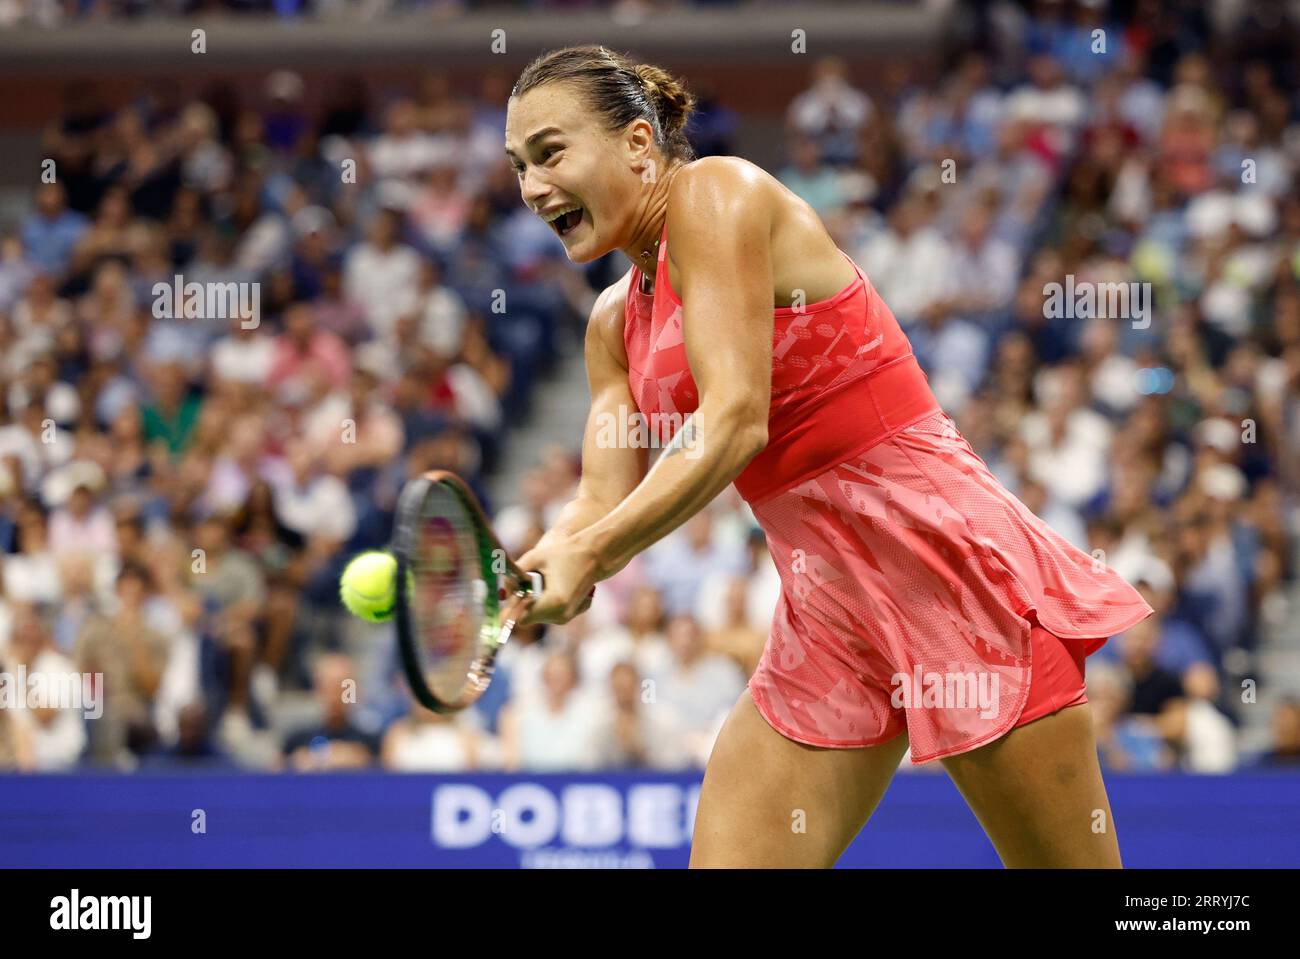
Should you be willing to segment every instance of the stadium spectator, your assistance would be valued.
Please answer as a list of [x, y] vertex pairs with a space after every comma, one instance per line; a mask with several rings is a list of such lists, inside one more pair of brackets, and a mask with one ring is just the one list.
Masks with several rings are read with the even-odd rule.
[[1274, 708], [1272, 719], [1272, 747], [1260, 758], [1260, 763], [1265, 766], [1286, 767], [1300, 765], [1300, 700], [1292, 696], [1284, 699]]
[[103, 716], [90, 725], [90, 759], [97, 764], [132, 767], [134, 755], [154, 747], [157, 735], [151, 712], [151, 704], [160, 684], [169, 652], [169, 638], [152, 627], [146, 615], [146, 603], [152, 580], [150, 572], [142, 566], [125, 566], [117, 576], [115, 609], [90, 620], [78, 637], [75, 655], [78, 668], [85, 673], [102, 673]]
[[413, 703], [408, 714], [391, 725], [384, 734], [380, 756], [384, 768], [400, 772], [455, 772], [479, 768], [483, 749], [478, 732], [472, 721], [473, 711], [441, 715]]
[[499, 721], [503, 766], [508, 771], [526, 770], [533, 772], [593, 769], [599, 761], [597, 738], [601, 708], [599, 701], [579, 690], [577, 664], [570, 653], [556, 650], [546, 657], [541, 673], [539, 694], [514, 697], [503, 709]]
[[683, 615], [669, 619], [666, 636], [671, 658], [656, 672], [648, 675], [655, 688], [655, 700], [673, 709], [681, 724], [684, 740], [697, 765], [703, 767], [722, 722], [745, 686], [746, 679], [740, 667], [726, 656], [708, 651], [698, 624], [692, 617]]
[[343, 276], [345, 297], [358, 308], [373, 334], [382, 338], [390, 335], [398, 317], [415, 309], [418, 300], [420, 259], [415, 249], [400, 242], [403, 214], [398, 209], [381, 208], [374, 215], [368, 231], [367, 241], [354, 247], [346, 256]]
[[315, 701], [320, 716], [316, 721], [289, 734], [284, 740], [283, 753], [290, 768], [299, 771], [325, 771], [366, 767], [373, 764], [379, 751], [379, 739], [372, 732], [361, 729], [354, 721], [351, 707], [355, 704], [356, 674], [353, 661], [342, 653], [323, 654], [316, 664], [313, 672]]
[[838, 165], [850, 163], [857, 159], [859, 132], [873, 118], [874, 108], [869, 97], [849, 83], [847, 63], [837, 57], [824, 57], [814, 64], [811, 86], [792, 101], [787, 112], [787, 120], [792, 129], [816, 142], [827, 163]]
[[645, 685], [631, 662], [619, 662], [609, 671], [608, 680], [609, 689], [608, 712], [596, 729], [598, 749], [597, 765], [604, 769], [647, 768], [659, 770], [675, 770], [688, 767], [690, 760], [683, 728], [672, 707], [665, 703], [646, 701]]
[[52, 603], [58, 601], [60, 594], [60, 580], [57, 561], [48, 544], [46, 517], [39, 504], [32, 501], [26, 501], [19, 507], [16, 519], [16, 550], [4, 558], [3, 577], [5, 597], [11, 603]]
[[0, 708], [0, 772], [28, 772], [35, 771], [35, 764], [32, 756], [28, 733], [14, 718], [14, 709], [5, 706]]
[[729, 580], [724, 588], [724, 618], [720, 626], [705, 633], [705, 649], [712, 654], [719, 654], [729, 658], [739, 666], [746, 678], [750, 677], [756, 668], [767, 638], [767, 631], [754, 625], [748, 615], [748, 582], [746, 578], [738, 576]]
[[847, 199], [846, 183], [836, 169], [822, 164], [817, 142], [810, 138], [800, 138], [792, 141], [790, 164], [780, 171], [778, 178], [783, 184], [809, 204], [814, 210], [823, 215], [844, 205]]
[[[104, 694], [103, 686], [96, 690], [77, 669], [72, 660], [54, 646], [42, 615], [30, 605], [18, 605], [13, 610], [10, 642], [0, 659], [0, 668], [13, 688], [14, 705], [3, 711], [11, 724], [10, 740], [15, 762], [20, 754], [26, 767], [38, 771], [59, 771], [71, 769], [77, 764], [87, 743], [86, 721], [98, 721], [95, 698]], [[37, 690], [43, 690], [47, 701], [29, 701]], [[5, 750], [0, 740], [0, 754]]]
[[198, 425], [203, 405], [202, 398], [190, 390], [183, 368], [177, 363], [156, 364], [148, 373], [151, 398], [141, 409], [145, 442], [151, 444], [160, 443], [172, 457], [177, 457], [186, 450]]
[[663, 593], [665, 609], [669, 615], [689, 614], [694, 611], [699, 591], [708, 574], [715, 571], [740, 572], [745, 561], [742, 548], [734, 544], [719, 542], [713, 535], [714, 518], [712, 512], [706, 509], [692, 517], [679, 529], [646, 551], [645, 576]]
[[117, 553], [115, 524], [107, 508], [95, 500], [95, 493], [90, 480], [78, 480], [68, 496], [66, 503], [53, 511], [49, 524], [49, 543], [51, 552], [57, 558], [86, 554], [95, 557], [115, 557]]
[[184, 772], [227, 773], [238, 772], [245, 768], [216, 742], [212, 733], [208, 713], [202, 702], [195, 701], [179, 710], [177, 739], [174, 745], [163, 747], [142, 757], [139, 769], [157, 772]]
[[290, 306], [284, 313], [284, 332], [276, 338], [265, 385], [286, 397], [301, 398], [310, 393], [313, 378], [320, 378], [330, 389], [346, 386], [351, 370], [351, 360], [345, 343], [338, 335], [320, 327], [315, 323], [311, 305], [301, 302]]
[[291, 441], [287, 450], [288, 471], [276, 486], [274, 499], [276, 518], [288, 529], [309, 541], [315, 541], [322, 552], [331, 553], [351, 537], [356, 527], [355, 509], [344, 483], [337, 476], [324, 471], [321, 454], [304, 438]]
[[67, 197], [65, 187], [59, 182], [43, 183], [35, 193], [35, 209], [23, 222], [21, 237], [25, 256], [48, 275], [58, 276], [66, 270], [89, 225], [85, 217], [67, 207]]

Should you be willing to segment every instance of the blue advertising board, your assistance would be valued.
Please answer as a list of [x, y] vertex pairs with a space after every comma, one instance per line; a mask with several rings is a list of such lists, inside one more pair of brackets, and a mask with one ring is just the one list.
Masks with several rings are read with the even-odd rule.
[[[440, 776], [362, 773], [255, 775], [64, 775], [0, 777], [0, 867], [520, 867], [684, 868], [699, 789], [699, 776], [642, 774], [578, 776]], [[1107, 781], [1126, 865], [1140, 867], [1300, 867], [1300, 774], [1278, 772], [1217, 777], [1108, 775]], [[956, 790], [943, 774], [901, 774], [895, 780], [875, 816], [843, 856], [841, 867], [997, 867], [997, 857]]]

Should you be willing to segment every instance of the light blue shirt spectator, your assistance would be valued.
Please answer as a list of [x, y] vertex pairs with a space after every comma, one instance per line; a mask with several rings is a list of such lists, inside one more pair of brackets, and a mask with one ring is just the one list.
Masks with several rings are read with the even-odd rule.
[[54, 275], [62, 275], [68, 266], [74, 249], [89, 226], [87, 218], [76, 212], [64, 209], [51, 217], [39, 212], [32, 213], [24, 219], [21, 231], [22, 242], [29, 258], [43, 270]]
[[743, 550], [720, 543], [712, 536], [711, 517], [705, 512], [695, 516], [682, 528], [651, 548], [646, 554], [646, 573], [649, 581], [661, 591], [665, 610], [670, 615], [689, 614], [694, 610], [699, 590], [709, 574], [721, 571], [738, 574], [744, 571], [745, 558]]

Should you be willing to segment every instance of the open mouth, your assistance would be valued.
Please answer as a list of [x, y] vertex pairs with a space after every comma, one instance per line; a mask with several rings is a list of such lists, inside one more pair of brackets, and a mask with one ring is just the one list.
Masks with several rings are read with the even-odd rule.
[[548, 221], [558, 235], [563, 236], [567, 235], [581, 223], [584, 216], [584, 208], [575, 206], [571, 209]]

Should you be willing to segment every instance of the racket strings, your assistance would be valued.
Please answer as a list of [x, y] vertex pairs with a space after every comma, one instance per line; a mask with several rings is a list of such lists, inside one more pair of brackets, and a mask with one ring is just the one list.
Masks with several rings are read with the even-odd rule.
[[452, 704], [479, 687], [485, 635], [491, 631], [486, 608], [488, 585], [483, 577], [476, 523], [454, 493], [439, 484], [432, 485], [417, 522], [411, 560], [410, 604], [423, 675], [436, 698]]

